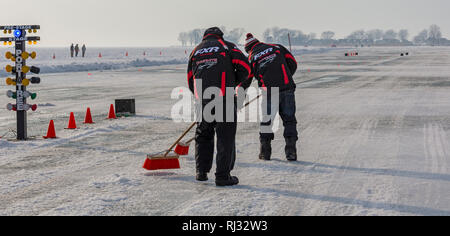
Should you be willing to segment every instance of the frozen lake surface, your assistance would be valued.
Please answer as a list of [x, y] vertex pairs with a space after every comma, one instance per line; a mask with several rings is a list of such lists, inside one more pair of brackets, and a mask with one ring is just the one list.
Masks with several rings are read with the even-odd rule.
[[[147, 153], [165, 150], [189, 124], [172, 122], [171, 108], [177, 101], [170, 98], [173, 88], [186, 85], [186, 58], [185, 48], [158, 49], [148, 50], [146, 61], [175, 61], [170, 65], [153, 66], [144, 63], [133, 66], [126, 64], [144, 58], [142, 49], [129, 50], [130, 58], [123, 58], [127, 49], [118, 49], [110, 54], [104, 50], [101, 58], [97, 57], [98, 51], [90, 50], [88, 59], [61, 58], [53, 61], [51, 50], [39, 54], [47, 57], [28, 62], [32, 65], [42, 65], [49, 73], [41, 75], [42, 83], [28, 88], [39, 95], [34, 102], [41, 105], [36, 112], [28, 112], [29, 135], [40, 137], [46, 134], [49, 120], [54, 119], [58, 139], [15, 142], [0, 138], [0, 215], [450, 215], [450, 48], [404, 48], [359, 48], [360, 57], [344, 57], [345, 49], [324, 50], [314, 53], [296, 52], [301, 69], [294, 77], [299, 84], [296, 94], [300, 136], [298, 163], [287, 163], [284, 158], [284, 142], [281, 129], [275, 136], [273, 162], [258, 161], [259, 144], [257, 123], [239, 123], [237, 138], [238, 159], [234, 173], [242, 182], [236, 187], [216, 188], [212, 172], [208, 183], [199, 183], [194, 180], [195, 166], [192, 146], [189, 156], [181, 158], [181, 170], [149, 172], [141, 168]], [[118, 98], [136, 98], [137, 116], [110, 121], [105, 119], [110, 105]], [[6, 104], [13, 101], [0, 95], [0, 135], [15, 127], [15, 114], [6, 110]], [[70, 112], [74, 112], [80, 130], [65, 130]], [[96, 125], [82, 125], [87, 107], [91, 107]], [[119, 66], [98, 70], [94, 63]], [[9, 89], [2, 81], [0, 91], [5, 92]], [[411, 52], [409, 57], [400, 57], [400, 52]], [[71, 66], [70, 70], [55, 71], [65, 66]]]

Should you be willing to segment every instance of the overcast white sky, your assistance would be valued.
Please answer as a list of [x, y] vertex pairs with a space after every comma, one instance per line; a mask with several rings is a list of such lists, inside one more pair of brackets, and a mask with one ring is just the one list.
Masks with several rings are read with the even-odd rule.
[[[286, 0], [124, 0], [30, 0], [10, 1], [2, 0], [0, 18], [0, 25], [23, 24], [41, 24], [42, 46], [66, 46], [72, 42], [85, 43], [90, 46], [159, 46], [178, 45], [177, 38], [179, 32], [197, 28], [205, 28], [211, 26], [225, 26], [229, 29], [237, 27], [242, 27], [258, 36], [268, 27], [278, 26], [301, 30], [305, 33], [315, 32], [319, 35], [326, 30], [336, 31], [338, 37], [342, 37], [358, 29], [408, 29], [412, 37], [421, 30], [427, 28], [432, 24], [438, 24], [446, 37], [450, 37], [450, 0]], [[26, 4], [16, 10], [18, 3]]]

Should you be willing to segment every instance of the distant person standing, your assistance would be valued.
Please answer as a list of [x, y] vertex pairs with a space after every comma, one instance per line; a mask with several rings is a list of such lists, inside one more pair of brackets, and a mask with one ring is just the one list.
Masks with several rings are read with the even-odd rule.
[[74, 56], [74, 52], [75, 48], [74, 50], [74, 45], [72, 42], [72, 45], [70, 47], [70, 52], [72, 59]]
[[83, 44], [82, 49], [82, 56], [84, 59], [86, 51], [86, 47], [85, 44]]
[[75, 49], [75, 55], [77, 58], [80, 50], [80, 49], [78, 44], [76, 44]]

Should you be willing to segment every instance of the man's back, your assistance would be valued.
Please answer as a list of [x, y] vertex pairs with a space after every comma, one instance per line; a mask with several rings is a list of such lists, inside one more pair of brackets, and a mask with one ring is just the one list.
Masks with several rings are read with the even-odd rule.
[[[199, 91], [209, 88], [219, 88], [220, 96], [226, 96], [227, 87], [234, 87], [248, 77], [251, 72], [250, 67], [245, 57], [235, 45], [223, 40], [223, 32], [216, 26], [205, 31], [203, 41], [195, 48], [190, 57], [188, 67], [188, 82], [190, 90], [195, 94], [197, 99], [203, 99], [199, 95]], [[202, 113], [201, 122], [198, 122], [196, 133], [196, 179], [199, 181], [207, 181], [209, 173], [212, 167], [214, 152], [214, 147], [215, 133], [217, 134], [216, 183], [217, 186], [227, 186], [239, 184], [238, 178], [230, 174], [231, 170], [233, 169], [236, 155], [235, 150], [235, 139], [237, 123], [236, 120], [236, 103], [234, 97], [229, 104], [225, 98], [226, 105], [223, 113], [216, 109], [214, 112], [214, 120], [209, 119], [205, 113]], [[203, 109], [209, 105], [208, 101], [202, 100], [201, 104]], [[198, 86], [197, 80], [202, 80], [202, 87]], [[225, 108], [232, 107], [231, 111]]]
[[260, 86], [275, 87], [279, 87], [281, 91], [295, 88], [295, 84], [293, 80], [293, 75], [297, 69], [297, 63], [291, 53], [286, 48], [281, 45], [272, 44], [258, 43], [251, 50], [249, 56], [250, 63], [253, 67], [253, 71], [257, 80], [259, 81]]
[[215, 87], [221, 89], [221, 95], [226, 96], [226, 87], [235, 87], [248, 78], [251, 73], [251, 70], [247, 60], [243, 53], [232, 43], [224, 40], [220, 36], [206, 34], [202, 42], [195, 48], [190, 57], [188, 69], [188, 79], [190, 90], [198, 96], [198, 89], [195, 85], [195, 79], [201, 79], [203, 92], [206, 88]]
[[221, 44], [217, 39], [211, 38], [202, 41], [196, 48], [191, 57], [192, 63], [192, 69], [195, 79], [202, 79], [202, 84], [204, 89], [211, 87], [215, 87], [220, 88], [223, 94], [225, 93], [226, 87], [235, 87], [235, 80], [234, 75], [229, 72], [233, 70], [231, 60], [228, 54], [228, 48], [225, 43]]

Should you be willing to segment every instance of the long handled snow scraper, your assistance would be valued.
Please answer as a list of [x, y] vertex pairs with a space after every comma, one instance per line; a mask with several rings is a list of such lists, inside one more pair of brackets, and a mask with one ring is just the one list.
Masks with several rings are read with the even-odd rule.
[[[185, 142], [181, 142], [181, 140], [177, 145], [175, 149], [175, 153], [181, 156], [185, 156], [189, 154], [189, 151], [190, 145], [195, 139], [196, 138], [191, 138], [191, 139]], [[259, 95], [250, 101], [245, 104], [241, 109], [243, 109], [253, 102], [259, 99], [262, 95]]]
[[[196, 124], [196, 122], [193, 122], [169, 149], [165, 151], [154, 154], [148, 154], [145, 162], [142, 168], [149, 170], [174, 169], [180, 169], [179, 157], [181, 156], [188, 155], [189, 151], [189, 147], [191, 143], [196, 139], [193, 138], [186, 142], [180, 142], [192, 129]], [[255, 101], [257, 101], [262, 95], [262, 93], [245, 104], [241, 109], [243, 109], [248, 106]], [[174, 153], [172, 150], [176, 146]]]
[[[193, 138], [186, 142], [180, 142], [192, 129], [196, 124], [196, 122], [193, 122], [177, 140], [168, 150], [154, 154], [148, 154], [145, 162], [143, 168], [147, 170], [175, 169], [180, 169], [179, 157], [183, 156], [188, 154], [189, 150], [190, 143], [191, 143], [196, 139]], [[244, 105], [242, 109], [246, 107], [253, 102], [259, 99], [263, 95], [259, 95]], [[177, 146], [174, 152], [171, 152], [175, 146]]]
[[169, 149], [160, 153], [152, 154], [147, 155], [146, 161], [145, 162], [143, 166], [143, 168], [149, 170], [172, 169], [180, 169], [179, 156], [177, 153], [173, 152], [172, 151], [175, 146], [179, 144], [179, 143], [189, 132], [195, 126], [196, 122], [193, 122], [188, 129], [185, 130], [185, 131]]

